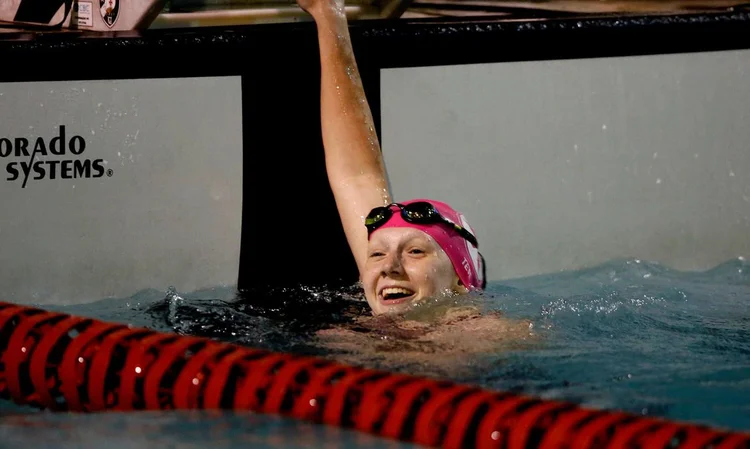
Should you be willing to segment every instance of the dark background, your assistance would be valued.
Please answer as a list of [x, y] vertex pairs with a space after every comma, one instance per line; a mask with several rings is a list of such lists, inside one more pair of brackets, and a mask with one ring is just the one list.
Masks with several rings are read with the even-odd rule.
[[[307, 22], [219, 28], [173, 29], [91, 35], [82, 32], [8, 33], [0, 36], [0, 54], [4, 63], [0, 69], [0, 82], [50, 80], [110, 79], [197, 76], [241, 75], [243, 91], [244, 160], [243, 229], [238, 288], [290, 285], [349, 285], [357, 280], [356, 268], [345, 239], [325, 173], [320, 125], [318, 42], [314, 24]], [[371, 20], [352, 23], [351, 30], [355, 53], [378, 131], [380, 136], [379, 75], [380, 68], [529, 60], [631, 55], [750, 48], [750, 15], [742, 12], [728, 13], [669, 16], [591, 17], [563, 17], [551, 20], [502, 22], [495, 19], [407, 20], [389, 21]]]

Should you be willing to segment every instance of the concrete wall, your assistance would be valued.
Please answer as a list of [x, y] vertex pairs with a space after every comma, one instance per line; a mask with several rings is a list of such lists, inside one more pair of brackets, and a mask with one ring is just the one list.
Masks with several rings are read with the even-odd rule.
[[[239, 264], [242, 193], [242, 97], [239, 77], [0, 83], [0, 103], [3, 116], [0, 128], [0, 234], [0, 299], [20, 303], [88, 302], [111, 296], [126, 297], [144, 288], [165, 289], [172, 284], [182, 291], [236, 282]], [[64, 125], [67, 142], [78, 152], [85, 141], [85, 149], [79, 154], [52, 155], [51, 144]], [[25, 183], [22, 165], [32, 163], [45, 171], [43, 176], [33, 168]], [[28, 140], [27, 154], [17, 151], [17, 139]], [[41, 137], [43, 148], [33, 151]]]
[[478, 233], [480, 248], [487, 258], [489, 279], [502, 279], [577, 268], [621, 257], [635, 257], [660, 262], [677, 269], [702, 270], [738, 256], [750, 256], [750, 51], [723, 52], [635, 57], [388, 69], [382, 71], [382, 144], [391, 183], [397, 199], [425, 196], [446, 200], [465, 212]]

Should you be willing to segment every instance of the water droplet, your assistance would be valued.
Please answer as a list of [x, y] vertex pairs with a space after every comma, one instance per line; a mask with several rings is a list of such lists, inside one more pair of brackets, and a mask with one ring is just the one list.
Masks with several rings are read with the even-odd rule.
[[602, 125], [602, 130], [606, 130], [607, 129], [607, 125], [605, 124]]
[[734, 177], [735, 175], [735, 173], [734, 172], [730, 170], [729, 175], [730, 177]]
[[653, 159], [656, 159], [658, 155], [658, 152], [654, 152], [653, 157]]
[[499, 440], [501, 436], [501, 435], [499, 431], [493, 431], [491, 435], [491, 438], [494, 440]]
[[661, 178], [657, 178], [656, 180], [656, 184], [661, 184], [662, 181]]
[[135, 368], [135, 372], [139, 374], [143, 371], [142, 370], [141, 367], [137, 366]]

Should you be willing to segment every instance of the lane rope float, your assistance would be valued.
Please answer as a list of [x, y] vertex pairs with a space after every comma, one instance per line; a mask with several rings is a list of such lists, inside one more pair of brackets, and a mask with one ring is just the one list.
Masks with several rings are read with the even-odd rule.
[[613, 411], [586, 409], [571, 403], [547, 400], [463, 385], [448, 381], [350, 366], [326, 359], [276, 352], [215, 341], [207, 338], [178, 335], [8, 303], [0, 301], [0, 397], [16, 403], [54, 411], [82, 412], [193, 409], [224, 409], [249, 410], [361, 431], [378, 436], [427, 446], [451, 448], [541, 448], [545, 449], [626, 448], [715, 449], [750, 448], [750, 434]]

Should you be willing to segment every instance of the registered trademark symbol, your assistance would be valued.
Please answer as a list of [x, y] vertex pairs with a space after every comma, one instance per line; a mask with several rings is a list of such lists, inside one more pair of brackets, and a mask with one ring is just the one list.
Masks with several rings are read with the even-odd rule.
[[108, 169], [106, 173], [108, 177], [112, 177], [113, 174], [113, 170], [112, 169]]

